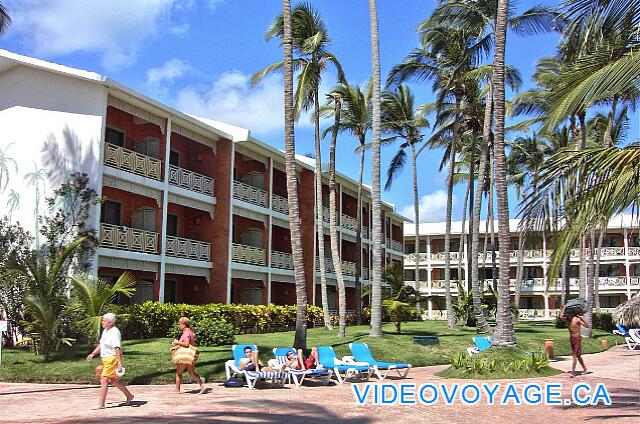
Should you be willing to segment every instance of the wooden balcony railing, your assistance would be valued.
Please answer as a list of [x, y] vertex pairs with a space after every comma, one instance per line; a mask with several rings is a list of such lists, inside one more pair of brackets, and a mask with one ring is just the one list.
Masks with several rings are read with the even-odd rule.
[[171, 236], [166, 236], [166, 255], [168, 256], [189, 259], [204, 261], [210, 261], [211, 249], [211, 244], [206, 242]]
[[274, 268], [292, 270], [294, 269], [293, 260], [292, 254], [284, 252], [276, 251], [271, 251], [271, 267]]
[[247, 184], [240, 181], [234, 180], [233, 185], [233, 198], [240, 200], [260, 206], [266, 208], [267, 206], [267, 193], [263, 190], [252, 186]]
[[100, 243], [102, 247], [137, 252], [154, 254], [158, 254], [158, 243], [159, 235], [158, 233], [137, 229], [127, 227], [101, 223], [100, 232]]
[[266, 250], [261, 248], [245, 245], [233, 243], [232, 246], [232, 262], [249, 264], [254, 265], [262, 266], [266, 266]]
[[355, 232], [357, 229], [357, 219], [350, 216], [345, 214], [342, 214], [341, 226], [344, 228]]
[[342, 261], [341, 266], [342, 264], [342, 271], [344, 275], [351, 276], [355, 276], [356, 270], [356, 264], [353, 262], [346, 261]]
[[275, 194], [272, 194], [272, 203], [271, 208], [275, 211], [284, 214], [288, 215], [289, 214], [288, 205], [288, 199]]
[[104, 161], [105, 165], [133, 173], [145, 177], [161, 181], [162, 179], [162, 161], [113, 144], [105, 143], [105, 150]]
[[169, 175], [169, 184], [189, 190], [210, 196], [214, 196], [214, 179], [210, 177], [182, 168], [170, 164]]

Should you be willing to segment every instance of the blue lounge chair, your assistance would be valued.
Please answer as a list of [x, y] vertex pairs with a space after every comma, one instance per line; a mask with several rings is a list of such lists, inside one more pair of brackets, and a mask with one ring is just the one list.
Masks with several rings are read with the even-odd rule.
[[624, 337], [628, 337], [629, 335], [629, 333], [627, 329], [625, 329], [625, 327], [618, 323], [616, 323], [616, 325], [617, 329], [612, 331], [614, 335], [618, 335]]
[[228, 379], [234, 376], [244, 375], [247, 385], [251, 389], [253, 389], [259, 379], [269, 379], [274, 383], [282, 385], [287, 377], [287, 372], [265, 371], [256, 371], [240, 370], [240, 360], [245, 357], [244, 350], [246, 346], [250, 346], [253, 351], [257, 349], [257, 345], [250, 345], [243, 344], [239, 345], [233, 345], [232, 348], [233, 359], [226, 361], [225, 368], [226, 378]]
[[493, 336], [484, 337], [480, 336], [475, 336], [473, 339], [475, 346], [473, 347], [467, 348], [467, 353], [470, 355], [478, 353], [490, 348], [492, 344], [493, 340]]
[[[363, 362], [368, 363], [372, 367], [375, 374], [380, 380], [386, 378], [390, 371], [395, 370], [401, 378], [405, 378], [408, 374], [412, 364], [383, 362], [374, 359], [368, 346], [366, 343], [350, 343], [349, 347], [353, 355], [351, 358], [356, 362]], [[349, 360], [349, 356], [342, 360]], [[381, 373], [380, 371], [386, 371], [385, 373]]]
[[318, 361], [320, 366], [327, 369], [331, 369], [336, 377], [339, 383], [343, 383], [349, 378], [356, 376], [369, 380], [371, 369], [369, 363], [359, 362], [348, 362], [337, 359], [335, 352], [331, 346], [318, 346]]
[[[301, 370], [287, 369], [287, 377], [290, 382], [293, 381], [296, 387], [300, 387], [306, 378], [316, 377], [327, 383], [330, 381], [333, 371], [329, 369], [315, 369]], [[273, 351], [275, 358], [275, 363], [278, 365], [283, 365], [287, 363], [286, 354], [290, 351], [297, 353], [293, 348], [280, 347], [278, 348], [274, 348]]]

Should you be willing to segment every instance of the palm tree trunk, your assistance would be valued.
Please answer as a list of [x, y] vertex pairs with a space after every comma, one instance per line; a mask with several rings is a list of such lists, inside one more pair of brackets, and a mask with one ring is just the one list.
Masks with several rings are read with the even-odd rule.
[[297, 187], [295, 154], [293, 96], [292, 36], [290, 0], [283, 0], [283, 25], [284, 33], [282, 42], [284, 49], [284, 106], [285, 124], [285, 163], [287, 186], [290, 229], [295, 280], [297, 308], [296, 319], [296, 328], [294, 342], [294, 347], [298, 349], [306, 349], [307, 327], [307, 319], [306, 314], [307, 302], [303, 255]]
[[380, 144], [381, 108], [380, 85], [380, 66], [378, 32], [378, 24], [375, 0], [369, 0], [371, 35], [372, 59], [372, 146], [372, 221], [373, 255], [371, 267], [372, 271], [371, 329], [370, 337], [382, 337], [381, 320], [381, 214], [380, 191]]
[[357, 222], [356, 235], [356, 248], [358, 253], [357, 255], [356, 268], [355, 283], [356, 325], [362, 325], [362, 316], [361, 312], [362, 308], [362, 284], [360, 280], [361, 275], [362, 261], [362, 202], [363, 180], [365, 152], [364, 146], [365, 144], [364, 134], [359, 136], [360, 148], [360, 162], [357, 199], [357, 211], [356, 218]]
[[470, 153], [469, 175], [468, 198], [468, 212], [469, 218], [466, 255], [465, 261], [467, 268], [466, 272], [467, 290], [470, 294], [472, 292], [471, 283], [472, 285], [471, 268], [471, 264], [470, 257], [471, 259], [472, 230], [474, 222], [473, 212], [474, 208], [474, 198], [475, 168], [476, 156], [475, 158], [476, 148], [476, 144], [478, 141], [478, 133], [475, 127], [472, 131], [471, 154]]
[[601, 255], [604, 233], [604, 228], [599, 231], [597, 246], [596, 259], [594, 274], [594, 307], [597, 312], [600, 312], [599, 287], [600, 269], [600, 265]]
[[[318, 90], [314, 92], [314, 133], [315, 139], [315, 182], [316, 216], [316, 226], [318, 249], [318, 263], [320, 275], [321, 289], [321, 298], [323, 313], [323, 318], [325, 326], [329, 330], [333, 329], [330, 318], [327, 289], [325, 258], [323, 212], [322, 189], [322, 169], [321, 150], [319, 128], [319, 107]], [[315, 278], [313, 283], [315, 285]]]
[[462, 286], [466, 288], [466, 285], [462, 283], [464, 275], [462, 269], [463, 258], [464, 250], [464, 245], [463, 241], [465, 238], [466, 233], [465, 229], [467, 210], [468, 200], [470, 193], [471, 187], [470, 189], [471, 180], [470, 180], [466, 190], [463, 205], [461, 225], [461, 240], [459, 244], [458, 257], [458, 264], [457, 268], [458, 276], [458, 280]]
[[618, 100], [618, 96], [614, 96], [612, 102], [611, 111], [608, 118], [607, 127], [604, 136], [604, 147], [609, 147], [613, 146], [612, 132], [617, 106]]
[[490, 181], [488, 195], [488, 210], [487, 217], [489, 225], [490, 231], [491, 256], [492, 276], [492, 284], [493, 290], [497, 290], [497, 279], [498, 273], [495, 236], [495, 221], [493, 200], [494, 194], [494, 181], [493, 172], [490, 175]]
[[[414, 142], [409, 141], [409, 144], [411, 151], [412, 170], [413, 180], [414, 211], [415, 217], [414, 222], [416, 258], [415, 263], [415, 288], [417, 293], [419, 294], [420, 287], [419, 282], [420, 282], [419, 267], [419, 223], [420, 219], [419, 210], [419, 192], [418, 188], [417, 165], [416, 155]], [[416, 311], [417, 319], [420, 320], [421, 316], [420, 305], [419, 300], [416, 303]]]
[[476, 326], [478, 333], [486, 333], [491, 331], [486, 319], [482, 306], [480, 289], [478, 255], [479, 253], [480, 216], [482, 205], [482, 198], [484, 191], [488, 151], [488, 142], [491, 130], [493, 95], [492, 85], [489, 83], [486, 99], [480, 159], [475, 197], [472, 210], [471, 233], [471, 280], [472, 300], [476, 322]]
[[506, 163], [504, 138], [505, 108], [504, 64], [506, 40], [506, 23], [509, 0], [498, 0], [496, 23], [493, 70], [493, 78], [496, 95], [496, 124], [494, 146], [497, 201], [498, 211], [499, 254], [499, 275], [496, 336], [494, 343], [500, 346], [515, 346], [516, 340], [512, 320], [509, 280], [509, 254], [510, 240], [509, 217], [506, 177]]
[[595, 253], [594, 249], [595, 241], [595, 230], [590, 230], [590, 239], [588, 253], [589, 266], [587, 268], [587, 283], [586, 287], [587, 309], [584, 318], [588, 325], [588, 327], [581, 326], [581, 336], [590, 338], [592, 333], [593, 291], [594, 293], [594, 268], [593, 266], [594, 262], [593, 258]]
[[341, 107], [341, 100], [339, 95], [334, 95], [334, 115], [335, 119], [330, 146], [329, 178], [330, 200], [330, 234], [332, 259], [338, 288], [338, 298], [339, 326], [338, 337], [345, 337], [346, 329], [346, 302], [345, 285], [342, 272], [341, 253], [341, 244], [338, 235], [337, 204], [336, 200], [337, 188], [335, 170], [335, 160], [337, 136], [339, 130]]
[[[459, 138], [460, 104], [461, 100], [456, 96], [455, 114], [453, 126], [453, 138], [449, 149], [449, 159], [447, 181], [447, 201], [446, 212], [445, 235], [444, 247], [445, 259], [444, 275], [448, 328], [453, 329], [456, 325], [456, 321], [453, 309], [450, 288], [451, 287], [450, 274], [451, 229], [453, 191], [455, 162], [456, 156], [456, 150]], [[460, 292], [457, 297], [460, 297]]]

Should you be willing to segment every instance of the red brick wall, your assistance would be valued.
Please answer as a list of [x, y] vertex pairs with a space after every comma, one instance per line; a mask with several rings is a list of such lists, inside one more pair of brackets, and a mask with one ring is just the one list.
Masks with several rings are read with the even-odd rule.
[[342, 259], [346, 261], [353, 262], [357, 262], [357, 251], [356, 244], [352, 242], [342, 239]]
[[[217, 158], [210, 147], [194, 141], [180, 134], [172, 133], [171, 146], [171, 150], [179, 152], [180, 163], [179, 166], [186, 169], [205, 175], [212, 177], [215, 166], [217, 166]], [[220, 141], [224, 143], [228, 141]]]
[[355, 218], [357, 213], [357, 199], [343, 192], [342, 197], [343, 204], [342, 209], [343, 213], [350, 216]]
[[287, 188], [286, 181], [286, 174], [280, 170], [273, 168], [273, 193], [284, 198], [288, 198]]

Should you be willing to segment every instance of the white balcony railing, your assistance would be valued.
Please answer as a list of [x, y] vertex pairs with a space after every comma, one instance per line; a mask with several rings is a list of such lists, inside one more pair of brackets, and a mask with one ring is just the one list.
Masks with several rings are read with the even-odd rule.
[[[335, 273], [335, 271], [332, 260], [329, 258], [325, 258], [324, 260], [325, 268], [325, 272], [328, 273]], [[316, 257], [316, 271], [320, 271], [319, 263], [320, 259], [319, 257]]]
[[210, 243], [178, 237], [170, 236], [166, 236], [166, 255], [168, 256], [189, 259], [204, 261], [210, 261], [211, 249], [211, 245]]
[[276, 251], [271, 251], [271, 267], [274, 268], [292, 270], [294, 269], [293, 260], [292, 254], [284, 252]]
[[105, 152], [104, 161], [105, 165], [133, 173], [145, 177], [161, 181], [162, 179], [162, 161], [113, 144], [105, 143]]
[[631, 256], [640, 256], [640, 247], [629, 247], [628, 250], [628, 255]]
[[102, 247], [115, 249], [154, 254], [158, 254], [158, 241], [159, 237], [158, 233], [121, 226], [117, 226], [109, 224], [101, 223], [100, 234], [100, 243]]
[[640, 285], [640, 277], [631, 277], [630, 280], [630, 285]]
[[233, 243], [232, 246], [232, 262], [249, 264], [254, 265], [262, 266], [266, 266], [266, 253], [265, 249], [260, 248], [251, 246]]
[[[444, 261], [446, 256], [446, 252], [439, 252], [435, 253], [431, 253], [431, 260], [436, 261]], [[456, 251], [454, 252], [450, 252], [449, 255], [450, 261], [455, 261], [459, 260], [464, 259], [464, 252], [461, 258], [460, 253]]]
[[624, 256], [624, 247], [603, 247], [600, 252], [601, 257], [620, 256]]
[[182, 168], [170, 164], [169, 175], [169, 184], [206, 195], [210, 196], [214, 196], [214, 179], [210, 177]]
[[618, 277], [599, 277], [599, 287], [610, 286], [618, 287], [621, 286], [626, 286], [627, 284], [626, 277], [616, 276]]
[[287, 215], [289, 214], [288, 205], [288, 199], [275, 194], [272, 194], [272, 203], [271, 207], [274, 211]]
[[344, 228], [355, 232], [357, 229], [357, 222], [356, 218], [354, 218], [348, 215], [342, 213], [342, 217], [341, 226]]
[[344, 275], [351, 276], [355, 276], [356, 270], [356, 264], [353, 262], [346, 261], [342, 261], [341, 266], [342, 264], [342, 271]]
[[250, 203], [266, 208], [267, 206], [267, 193], [263, 190], [252, 186], [247, 184], [240, 181], [234, 180], [233, 185], [233, 198]]

